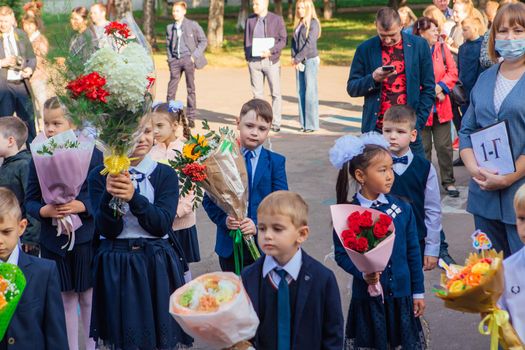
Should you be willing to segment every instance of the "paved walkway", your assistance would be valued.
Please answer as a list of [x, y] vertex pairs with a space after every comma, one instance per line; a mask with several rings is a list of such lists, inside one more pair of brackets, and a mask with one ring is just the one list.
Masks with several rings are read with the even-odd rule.
[[[348, 76], [348, 68], [322, 66], [319, 73], [320, 123], [321, 131], [306, 135], [299, 132], [295, 86], [295, 76], [291, 67], [282, 69], [283, 117], [282, 132], [271, 135], [270, 142], [272, 149], [287, 156], [287, 172], [290, 189], [299, 192], [309, 202], [311, 234], [304, 247], [309, 254], [322, 261], [336, 273], [343, 302], [343, 311], [346, 316], [350, 296], [348, 286], [350, 277], [338, 267], [329, 256], [332, 250], [332, 234], [330, 224], [329, 205], [335, 203], [335, 183], [337, 174], [328, 161], [327, 153], [336, 138], [347, 133], [359, 133], [362, 99], [353, 99], [346, 95], [346, 83]], [[244, 102], [251, 98], [248, 69], [207, 68], [196, 73], [197, 100], [200, 117], [208, 119], [212, 125], [223, 124], [233, 125], [234, 119]], [[430, 337], [432, 349], [488, 349], [488, 338], [481, 336], [476, 329], [480, 319], [478, 315], [463, 314], [444, 309], [442, 302], [431, 294], [432, 287], [439, 283], [440, 272], [436, 270], [425, 274], [427, 308], [425, 319], [430, 329]], [[443, 198], [444, 228], [451, 246], [449, 251], [458, 261], [462, 261], [470, 249], [470, 235], [473, 230], [472, 216], [465, 214], [466, 190], [461, 186], [462, 194], [459, 199]], [[217, 257], [213, 251], [215, 240], [215, 228], [200, 208], [197, 212], [199, 239], [202, 261], [191, 266], [194, 276], [219, 269]], [[169, 73], [161, 68], [158, 72], [157, 98], [164, 99]], [[456, 168], [458, 185], [465, 186], [469, 177], [463, 168]], [[185, 100], [185, 86], [181, 85], [179, 99]]]

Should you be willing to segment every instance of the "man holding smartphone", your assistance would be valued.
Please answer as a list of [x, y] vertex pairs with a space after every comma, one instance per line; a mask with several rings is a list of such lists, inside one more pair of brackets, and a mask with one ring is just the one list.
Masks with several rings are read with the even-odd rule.
[[[347, 85], [347, 93], [353, 97], [365, 97], [361, 128], [362, 132], [376, 131], [381, 132], [383, 115], [391, 107], [395, 105], [410, 105], [417, 113], [417, 128], [420, 132], [425, 124], [435, 99], [435, 82], [430, 50], [426, 41], [422, 38], [402, 33], [402, 27], [401, 20], [397, 12], [391, 8], [385, 7], [378, 10], [375, 23], [378, 35], [362, 43], [357, 49], [353, 60]], [[419, 132], [417, 139], [411, 146], [413, 152], [425, 155]]]

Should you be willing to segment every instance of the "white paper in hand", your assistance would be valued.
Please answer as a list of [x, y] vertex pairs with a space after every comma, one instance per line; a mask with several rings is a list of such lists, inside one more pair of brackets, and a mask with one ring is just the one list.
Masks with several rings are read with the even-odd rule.
[[275, 43], [275, 39], [273, 37], [271, 38], [253, 38], [252, 45], [252, 57], [261, 57], [263, 52], [267, 51], [274, 47]]
[[506, 121], [502, 121], [475, 132], [470, 135], [472, 146], [477, 163], [480, 168], [484, 168], [492, 171], [496, 171], [500, 175], [504, 175], [512, 173], [516, 170], [509, 137], [508, 128]]

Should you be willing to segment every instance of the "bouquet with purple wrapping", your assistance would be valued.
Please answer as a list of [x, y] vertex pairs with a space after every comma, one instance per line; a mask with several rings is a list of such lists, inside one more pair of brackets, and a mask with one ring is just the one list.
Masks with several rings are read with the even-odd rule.
[[[42, 197], [46, 204], [57, 205], [66, 204], [74, 200], [79, 194], [88, 172], [95, 141], [82, 135], [78, 137], [70, 130], [48, 138], [42, 132], [31, 142], [31, 151], [40, 186]], [[57, 236], [64, 235], [68, 236], [68, 242], [62, 248], [69, 246], [68, 250], [72, 250], [75, 242], [75, 232], [82, 224], [80, 217], [75, 214], [71, 214], [58, 219], [53, 219], [53, 225], [57, 226]]]

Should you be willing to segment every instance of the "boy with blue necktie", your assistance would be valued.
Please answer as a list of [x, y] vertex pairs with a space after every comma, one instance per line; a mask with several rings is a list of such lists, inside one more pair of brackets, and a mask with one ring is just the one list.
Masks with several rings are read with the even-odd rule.
[[[240, 229], [243, 235], [256, 235], [256, 215], [259, 204], [266, 196], [275, 191], [288, 189], [285, 167], [285, 158], [281, 155], [266, 149], [263, 145], [267, 138], [272, 124], [273, 114], [271, 105], [266, 101], [259, 99], [252, 99], [243, 105], [237, 122], [237, 126], [240, 134], [240, 146], [245, 158], [249, 182], [249, 200], [247, 217], [241, 221], [229, 216], [211, 201], [206, 194], [203, 200], [203, 206], [209, 217], [217, 225], [217, 235], [215, 251], [219, 257], [220, 266], [223, 271], [235, 271], [235, 265], [233, 253], [233, 241], [229, 234], [231, 230]], [[245, 267], [254, 262], [245, 244], [243, 244], [243, 266]]]
[[424, 270], [428, 271], [435, 268], [440, 257], [449, 264], [454, 262], [448, 252], [448, 247], [442, 227], [441, 199], [437, 174], [433, 164], [423, 157], [413, 153], [410, 148], [410, 143], [414, 141], [417, 135], [416, 124], [416, 112], [409, 106], [400, 105], [391, 107], [385, 114], [383, 122], [383, 135], [390, 145], [390, 149], [393, 158], [395, 179], [390, 193], [409, 200], [415, 215], [420, 244]]
[[258, 211], [258, 243], [265, 255], [243, 271], [242, 280], [260, 321], [253, 343], [257, 349], [299, 350], [328, 349], [341, 350], [343, 346], [344, 324], [338, 285], [334, 273], [309, 255], [300, 247], [309, 237], [308, 216], [308, 206], [300, 195], [287, 191], [278, 191], [269, 195], [260, 203]]
[[29, 349], [68, 350], [68, 342], [66, 330], [64, 310], [60, 292], [60, 284], [58, 272], [55, 263], [49, 260], [37, 258], [23, 252], [19, 247], [19, 238], [23, 233], [27, 224], [27, 220], [22, 218], [22, 213], [16, 196], [8, 189], [0, 186], [0, 261], [18, 265], [25, 277], [27, 283], [5, 335], [0, 345], [0, 349], [25, 350]]

